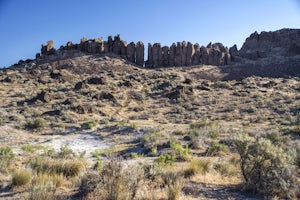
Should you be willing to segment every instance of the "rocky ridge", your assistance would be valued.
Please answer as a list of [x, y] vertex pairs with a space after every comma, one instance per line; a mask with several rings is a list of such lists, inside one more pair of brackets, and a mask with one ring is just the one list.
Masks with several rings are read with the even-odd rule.
[[[223, 73], [228, 75], [227, 79], [241, 79], [253, 75], [275, 77], [298, 76], [300, 73], [300, 29], [281, 29], [281, 30], [270, 32], [263, 32], [259, 33], [255, 32], [248, 37], [239, 51], [236, 45], [227, 49], [222, 43], [209, 43], [206, 47], [186, 41], [174, 43], [170, 46], [162, 46], [161, 43], [148, 44], [147, 50], [147, 60], [144, 60], [145, 54], [145, 47], [144, 43], [140, 41], [136, 43], [132, 42], [128, 43], [121, 39], [120, 34], [114, 37], [109, 36], [106, 42], [103, 38], [91, 39], [82, 38], [79, 44], [74, 44], [70, 42], [56, 50], [51, 39], [46, 45], [42, 45], [41, 53], [36, 54], [36, 62], [46, 60], [52, 55], [60, 55], [59, 52], [72, 52], [77, 55], [84, 53], [102, 55], [116, 55], [138, 66], [148, 68], [157, 68], [187, 66], [208, 65], [219, 66]], [[34, 60], [29, 60], [19, 62], [16, 66], [32, 62]]]

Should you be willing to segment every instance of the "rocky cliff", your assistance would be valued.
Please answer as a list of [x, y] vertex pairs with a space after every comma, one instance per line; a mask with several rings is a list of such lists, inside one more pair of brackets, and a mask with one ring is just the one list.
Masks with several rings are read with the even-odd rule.
[[[101, 38], [93, 39], [82, 38], [79, 44], [74, 44], [70, 42], [56, 50], [51, 39], [47, 44], [42, 45], [41, 52], [36, 55], [37, 61], [47, 61], [48, 58], [57, 56], [56, 59], [60, 59], [62, 54], [69, 52], [68, 55], [78, 52], [91, 54], [104, 55], [116, 55], [130, 62], [142, 67], [151, 68], [172, 67], [200, 65], [209, 65], [218, 66], [221, 72], [227, 75], [228, 79], [242, 78], [254, 75], [274, 77], [285, 76], [300, 76], [300, 29], [281, 29], [281, 30], [270, 32], [263, 32], [259, 33], [255, 32], [247, 38], [240, 50], [238, 50], [236, 45], [230, 48], [225, 47], [222, 43], [209, 44], [205, 46], [184, 41], [174, 43], [170, 46], [162, 46], [161, 43], [148, 44], [146, 50], [144, 43], [140, 41], [136, 43], [132, 42], [128, 43], [121, 39], [120, 35], [113, 37], [110, 35], [106, 41]], [[18, 63], [21, 64], [31, 62], [32, 60], [29, 59]], [[147, 51], [147, 58], [145, 61], [145, 51]]]

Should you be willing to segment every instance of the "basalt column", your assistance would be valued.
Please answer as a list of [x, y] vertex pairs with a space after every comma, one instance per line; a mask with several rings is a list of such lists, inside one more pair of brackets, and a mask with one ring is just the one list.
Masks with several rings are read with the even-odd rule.
[[186, 41], [183, 41], [182, 44], [182, 51], [181, 58], [182, 66], [186, 66], [187, 62], [186, 64], [187, 58], [187, 45]]
[[175, 61], [174, 65], [177, 66], [182, 66], [182, 44], [181, 42], [177, 42], [177, 45], [175, 51]]
[[146, 63], [146, 67], [151, 68], [153, 67], [153, 47], [151, 43], [148, 43], [148, 58]]
[[153, 63], [153, 67], [158, 67], [162, 66], [162, 53], [161, 44], [159, 43], [155, 43], [152, 48]]
[[189, 42], [187, 44], [186, 60], [186, 66], [191, 66], [192, 64], [192, 58], [194, 54], [195, 53], [193, 44]]
[[200, 49], [200, 45], [196, 43], [196, 44], [193, 45], [193, 47], [195, 52], [192, 57], [192, 63], [193, 65], [197, 65], [201, 63], [200, 60], [201, 56]]
[[168, 57], [169, 62], [169, 66], [173, 67], [175, 64], [175, 59], [176, 45], [174, 42], [169, 49], [169, 59]]
[[169, 65], [169, 48], [168, 46], [164, 46], [163, 48], [162, 46], [162, 66], [164, 67], [168, 67]]
[[136, 48], [136, 64], [140, 66], [144, 66], [144, 46], [143, 42], [139, 41], [138, 43], [137, 41]]
[[136, 47], [134, 42], [132, 42], [128, 44], [126, 48], [126, 57], [128, 61], [129, 59], [129, 61], [134, 63], [136, 62], [135, 57], [136, 59]]

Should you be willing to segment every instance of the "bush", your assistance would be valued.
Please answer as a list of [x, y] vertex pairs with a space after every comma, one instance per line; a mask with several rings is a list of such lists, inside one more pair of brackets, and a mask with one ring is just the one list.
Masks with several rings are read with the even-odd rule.
[[131, 166], [123, 167], [120, 161], [115, 160], [111, 160], [105, 165], [103, 167], [99, 172], [93, 172], [88, 174], [83, 178], [81, 182], [80, 189], [84, 196], [88, 196], [94, 199], [115, 200], [130, 200], [135, 198], [138, 189], [140, 185], [140, 181], [143, 179], [143, 174], [141, 168], [137, 166]]
[[285, 137], [280, 137], [280, 135], [275, 133], [273, 135], [269, 133], [260, 136], [260, 137], [255, 139], [244, 135], [240, 135], [235, 142], [238, 152], [241, 158], [241, 169], [247, 188], [263, 194], [267, 196], [271, 195], [280, 197], [281, 198], [290, 198], [294, 196], [298, 186], [295, 177], [297, 173], [294, 172], [295, 166], [293, 166], [295, 159], [295, 152], [285, 149], [283, 144], [287, 141]]
[[175, 159], [187, 161], [185, 160], [188, 160], [190, 156], [189, 151], [188, 145], [185, 145], [185, 148], [183, 148], [181, 143], [179, 142], [171, 142], [170, 147], [171, 150], [174, 155]]
[[210, 148], [209, 146], [206, 152], [206, 155], [211, 156], [215, 156], [220, 155], [223, 151], [223, 153], [228, 151], [226, 150], [228, 149], [226, 145], [225, 144], [221, 144], [213, 140], [212, 142], [211, 140]]
[[189, 166], [184, 172], [184, 177], [187, 178], [188, 178], [195, 175], [199, 173], [201, 174], [205, 174], [209, 172], [210, 171], [211, 163], [209, 160], [205, 160], [201, 159], [202, 160], [192, 160], [189, 165]]
[[92, 129], [92, 128], [97, 126], [99, 124], [95, 121], [87, 121], [81, 124], [82, 129], [83, 128], [86, 129]]
[[175, 161], [175, 155], [173, 154], [161, 154], [156, 160], [157, 164], [161, 166], [173, 166]]
[[61, 174], [53, 174], [39, 173], [34, 176], [31, 183], [32, 183], [32, 186], [47, 186], [45, 185], [50, 184], [57, 188], [58, 187], [60, 187], [63, 183], [65, 179], [65, 177]]
[[79, 175], [84, 169], [85, 168], [84, 163], [80, 160], [74, 160], [48, 159], [43, 158], [39, 157], [34, 157], [36, 158], [32, 158], [29, 162], [30, 167], [38, 173], [60, 174], [62, 174], [66, 177], [71, 177]]
[[13, 173], [12, 180], [12, 184], [15, 186], [21, 186], [26, 185], [30, 182], [31, 178], [31, 173], [27, 170], [21, 169], [23, 170], [17, 170], [17, 171]]
[[38, 119], [28, 121], [25, 125], [25, 129], [33, 130], [37, 131], [41, 131], [44, 128], [45, 124], [45, 123], [44, 119], [40, 118], [36, 118]]
[[180, 196], [181, 191], [183, 186], [182, 182], [182, 178], [177, 174], [173, 172], [166, 172], [162, 174], [162, 178], [164, 182], [164, 183], [167, 187], [167, 199], [170, 200], [178, 200]]
[[12, 159], [14, 158], [14, 154], [12, 148], [10, 147], [0, 147], [0, 167], [1, 171], [7, 172]]
[[220, 172], [221, 175], [226, 176], [236, 176], [240, 173], [239, 172], [238, 168], [234, 165], [227, 162], [222, 162], [220, 163], [216, 163], [214, 166], [215, 169]]
[[54, 200], [55, 198], [55, 192], [56, 188], [52, 185], [50, 183], [46, 185], [36, 185], [32, 186], [31, 190], [30, 191], [29, 200]]

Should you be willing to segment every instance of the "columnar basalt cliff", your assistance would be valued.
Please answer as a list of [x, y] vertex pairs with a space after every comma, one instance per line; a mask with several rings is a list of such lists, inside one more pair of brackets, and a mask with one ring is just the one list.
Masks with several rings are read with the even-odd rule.
[[[174, 43], [170, 46], [162, 46], [161, 43], [148, 44], [147, 51], [147, 60], [144, 62], [145, 52], [145, 48], [144, 43], [140, 41], [136, 43], [130, 42], [129, 44], [121, 39], [120, 34], [114, 37], [110, 36], [105, 42], [102, 38], [94, 39], [90, 39], [82, 38], [79, 44], [75, 44], [68, 42], [65, 46], [61, 46], [59, 50], [78, 50], [89, 53], [102, 55], [107, 54], [115, 54], [128, 61], [147, 68], [170, 67], [200, 65], [228, 66], [243, 67], [243, 72], [254, 75], [265, 74], [270, 74], [278, 72], [288, 74], [300, 74], [300, 29], [282, 29], [274, 32], [263, 32], [259, 33], [255, 32], [248, 37], [240, 50], [235, 45], [229, 49], [220, 43], [209, 43], [206, 47], [186, 41]], [[37, 58], [53, 54], [57, 52], [54, 48], [53, 41], [48, 41], [47, 45], [42, 45], [41, 54], [37, 54]], [[224, 73], [240, 73], [240, 70], [225, 68]], [[266, 73], [263, 71], [265, 66], [275, 66], [273, 70]], [[256, 74], [253, 70], [259, 71]]]
[[[220, 65], [228, 65], [231, 61], [230, 53], [228, 48], [223, 46], [221, 43], [210, 44], [206, 47], [202, 46], [201, 48], [199, 44], [194, 45], [190, 42], [186, 42], [186, 41], [174, 43], [170, 47], [161, 45], [160, 43], [148, 44], [148, 59], [144, 61], [145, 50], [144, 43], [140, 41], [136, 43], [132, 42], [128, 44], [121, 39], [120, 35], [114, 36], [116, 37], [109, 36], [107, 41], [105, 41], [101, 38], [91, 39], [82, 38], [79, 44], [74, 44], [71, 42], [67, 42], [66, 46], [61, 46], [59, 50], [78, 50], [93, 54], [102, 54], [100, 55], [111, 53], [118, 55], [127, 60], [140, 66], [144, 66], [148, 68], [183, 66], [188, 66], [202, 64], [207, 64], [219, 66]], [[42, 45], [41, 54], [44, 55], [50, 55], [55, 53], [55, 50], [53, 46], [53, 41], [48, 41], [47, 45]]]

